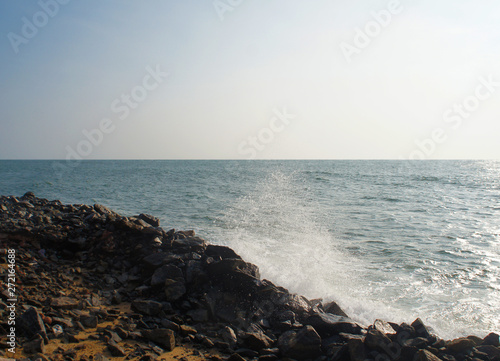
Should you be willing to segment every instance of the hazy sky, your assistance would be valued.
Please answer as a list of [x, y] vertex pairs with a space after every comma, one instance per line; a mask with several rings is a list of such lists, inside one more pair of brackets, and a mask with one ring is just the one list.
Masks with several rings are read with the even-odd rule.
[[426, 158], [500, 158], [500, 5], [499, 1], [431, 0], [410, 1], [294, 0], [165, 0], [161, 1], [87, 0], [0, 1], [0, 88], [0, 159], [58, 159], [77, 157], [84, 159], [117, 158], [124, 159], [221, 158], [226, 159], [265, 158], [373, 159]]

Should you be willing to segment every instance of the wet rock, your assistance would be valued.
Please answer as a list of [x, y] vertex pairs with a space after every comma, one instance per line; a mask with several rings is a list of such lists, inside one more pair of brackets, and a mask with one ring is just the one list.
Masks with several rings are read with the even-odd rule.
[[489, 345], [493, 346], [498, 347], [500, 346], [500, 342], [499, 335], [495, 333], [489, 333], [483, 340], [482, 345]]
[[154, 316], [158, 314], [159, 314], [162, 309], [162, 305], [160, 302], [149, 300], [134, 300], [131, 304], [131, 308], [135, 311], [144, 315]]
[[418, 337], [430, 338], [432, 333], [430, 329], [423, 322], [420, 318], [417, 318], [411, 325], [414, 329]]
[[169, 329], [155, 329], [151, 330], [141, 330], [141, 336], [157, 344], [167, 350], [172, 351], [175, 347], [175, 339], [174, 332]]
[[374, 329], [379, 331], [386, 335], [394, 335], [397, 333], [396, 332], [392, 326], [387, 322], [379, 319], [378, 319], [374, 321], [373, 327]]
[[360, 325], [352, 320], [346, 317], [323, 313], [316, 313], [308, 318], [305, 322], [305, 324], [313, 326], [317, 330], [320, 335], [329, 336], [343, 332], [343, 333], [360, 334], [364, 328]]
[[471, 340], [467, 338], [459, 338], [448, 342], [445, 347], [446, 348], [446, 352], [449, 353], [455, 354], [464, 353], [470, 351], [475, 345], [474, 341]]
[[345, 317], [349, 317], [347, 315], [341, 308], [337, 303], [332, 301], [332, 302], [327, 303], [324, 307], [324, 311], [331, 314]]
[[365, 340], [365, 344], [368, 348], [380, 351], [384, 351], [388, 348], [392, 341], [383, 333], [382, 332], [375, 329], [370, 329], [367, 333]]
[[298, 360], [313, 359], [317, 357], [321, 354], [321, 338], [314, 328], [311, 326], [306, 326], [298, 332], [292, 331], [288, 331], [281, 335], [278, 341], [278, 346], [282, 355], [285, 357], [293, 358]]

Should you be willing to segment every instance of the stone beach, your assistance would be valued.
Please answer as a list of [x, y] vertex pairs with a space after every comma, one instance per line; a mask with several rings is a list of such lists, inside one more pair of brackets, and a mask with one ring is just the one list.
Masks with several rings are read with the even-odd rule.
[[[163, 230], [157, 217], [145, 214], [131, 217], [124, 217], [101, 205], [68, 205], [39, 198], [30, 192], [21, 197], [0, 196], [1, 289], [0, 359], [57, 360], [312, 360], [350, 361], [378, 360], [425, 361], [500, 360], [500, 343], [498, 334], [491, 333], [484, 338], [472, 336], [444, 341], [419, 319], [398, 324], [378, 319], [371, 325], [362, 325], [354, 321], [335, 303], [306, 299], [260, 277], [258, 267], [245, 261], [230, 248], [209, 243], [191, 231]], [[10, 323], [11, 308], [15, 308], [14, 326]], [[8, 283], [14, 273], [15, 277], [15, 291]]]

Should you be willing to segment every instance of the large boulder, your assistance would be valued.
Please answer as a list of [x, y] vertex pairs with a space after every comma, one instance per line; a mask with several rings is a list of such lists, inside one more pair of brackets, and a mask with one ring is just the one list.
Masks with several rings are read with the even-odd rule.
[[306, 320], [305, 324], [313, 326], [322, 336], [329, 336], [341, 333], [360, 334], [364, 327], [349, 318], [325, 313], [315, 313]]

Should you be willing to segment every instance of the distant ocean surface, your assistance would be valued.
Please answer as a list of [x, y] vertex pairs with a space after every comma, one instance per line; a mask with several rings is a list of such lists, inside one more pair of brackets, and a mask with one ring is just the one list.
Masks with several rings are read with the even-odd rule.
[[354, 318], [363, 323], [371, 323], [377, 318], [398, 322], [411, 322], [419, 316], [445, 338], [473, 334], [483, 336], [491, 331], [500, 332], [500, 162], [486, 161], [85, 161], [68, 165], [63, 161], [14, 161], [0, 161], [0, 194], [20, 196], [31, 190], [38, 196], [67, 203], [102, 204], [124, 215], [147, 213], [160, 217], [163, 228], [192, 229], [211, 242], [231, 246], [246, 260], [259, 265], [263, 277], [308, 297], [336, 301]]

